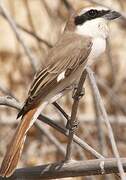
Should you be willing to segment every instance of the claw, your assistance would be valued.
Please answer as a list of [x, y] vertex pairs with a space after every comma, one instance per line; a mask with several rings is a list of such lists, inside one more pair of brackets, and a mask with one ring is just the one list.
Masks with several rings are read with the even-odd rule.
[[74, 130], [78, 128], [79, 122], [77, 121], [73, 122], [75, 123], [71, 125], [71, 123], [69, 119], [66, 124], [66, 128], [70, 131], [74, 131], [72, 132], [76, 131]]
[[70, 129], [70, 119], [71, 121], [70, 115], [68, 119], [65, 127], [68, 129]]
[[79, 95], [77, 92], [77, 87], [75, 87], [72, 94], [72, 98], [75, 99], [79, 100], [80, 99], [84, 96], [85, 92], [85, 91], [84, 87]]

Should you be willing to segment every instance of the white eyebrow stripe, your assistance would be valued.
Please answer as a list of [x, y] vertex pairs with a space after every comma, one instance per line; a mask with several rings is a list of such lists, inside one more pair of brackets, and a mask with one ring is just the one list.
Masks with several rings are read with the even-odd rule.
[[57, 82], [58, 82], [64, 79], [65, 77], [65, 71], [63, 71], [63, 72], [59, 74], [57, 78]]
[[95, 10], [101, 11], [102, 10], [110, 10], [108, 8], [103, 6], [101, 6], [91, 7], [93, 6], [82, 9], [79, 13], [79, 17], [80, 16], [88, 11], [92, 9]]

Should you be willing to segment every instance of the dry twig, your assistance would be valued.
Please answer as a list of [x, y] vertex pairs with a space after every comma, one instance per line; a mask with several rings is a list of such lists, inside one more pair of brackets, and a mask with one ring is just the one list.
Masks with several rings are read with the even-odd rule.
[[66, 0], [63, 0], [63, 2], [66, 7], [69, 11], [73, 10], [73, 8], [71, 4]]
[[103, 122], [102, 124], [103, 119], [99, 110], [98, 103], [97, 105], [97, 100], [93, 89], [91, 85], [92, 95], [93, 95], [94, 107], [96, 118], [95, 117], [96, 121], [95, 119], [96, 124], [98, 137], [99, 143], [99, 149], [100, 153], [104, 155], [105, 156], [107, 156], [107, 154], [106, 141], [104, 132], [103, 127]]
[[3, 15], [6, 19], [10, 25], [10, 26], [15, 34], [18, 40], [22, 46], [26, 54], [29, 59], [31, 64], [34, 71], [35, 72], [36, 72], [36, 68], [34, 67], [36, 67], [35, 64], [36, 59], [34, 58], [30, 50], [26, 45], [22, 38], [21, 37], [21, 36], [15, 23], [11, 16], [9, 15], [7, 11], [2, 4], [1, 2], [0, 4], [0, 10]]
[[68, 122], [70, 119], [70, 117], [69, 116], [58, 103], [57, 105], [57, 102], [53, 102], [53, 104], [62, 114], [67, 120]]
[[69, 138], [67, 148], [66, 154], [65, 161], [69, 160], [71, 158], [72, 148], [72, 143], [74, 135], [75, 132], [78, 124], [76, 114], [77, 116], [77, 112], [79, 103], [80, 97], [82, 97], [82, 91], [83, 85], [85, 81], [87, 72], [84, 70], [79, 81], [78, 86], [74, 95], [73, 96], [74, 101], [72, 106], [71, 117], [69, 123]]
[[44, 128], [41, 123], [40, 125], [40, 123], [41, 122], [36, 122], [35, 125], [50, 141], [54, 144], [62, 155], [65, 156], [65, 152], [66, 152], [65, 148], [63, 146], [59, 141], [49, 130]]
[[9, 89], [5, 88], [3, 85], [2, 86], [0, 82], [0, 91], [4, 94], [8, 96], [10, 96], [17, 100], [17, 99], [12, 93]]
[[34, 32], [27, 29], [17, 23], [16, 22], [16, 26], [21, 30], [30, 35], [38, 41], [38, 42], [46, 44], [50, 49], [53, 45], [49, 43], [49, 42], [44, 39], [43, 39], [34, 33]]
[[124, 105], [122, 103], [120, 99], [116, 93], [115, 93], [113, 89], [112, 89], [108, 86], [106, 81], [102, 79], [102, 80], [98, 77], [96, 75], [96, 80], [99, 85], [103, 88], [104, 88], [104, 89], [107, 93], [110, 98], [112, 99], [112, 103], [116, 106], [125, 114], [126, 114], [126, 109]]
[[112, 129], [111, 125], [108, 118], [107, 113], [105, 109], [104, 105], [99, 92], [98, 88], [96, 84], [96, 81], [93, 74], [92, 70], [88, 67], [86, 68], [90, 82], [91, 85], [94, 91], [95, 95], [95, 96], [97, 99], [97, 103], [99, 107], [99, 109], [101, 112], [107, 126], [110, 140], [114, 154], [117, 160], [117, 162], [121, 178], [123, 179], [121, 180], [125, 180], [126, 179], [122, 164], [120, 158], [118, 150], [116, 144]]

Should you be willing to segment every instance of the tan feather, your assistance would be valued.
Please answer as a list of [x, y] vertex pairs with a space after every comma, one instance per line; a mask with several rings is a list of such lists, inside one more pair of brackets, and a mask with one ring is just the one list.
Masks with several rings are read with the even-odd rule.
[[15, 155], [12, 160], [7, 169], [5, 169], [5, 171], [4, 176], [8, 177], [12, 175], [17, 165], [19, 160], [22, 153], [22, 151], [23, 149], [26, 136], [22, 139], [22, 140], [15, 154]]
[[66, 73], [68, 77], [69, 76], [77, 70], [81, 64], [86, 64], [88, 55], [89, 55], [91, 50], [92, 44], [92, 40], [90, 37], [86, 37], [81, 35], [79, 35], [73, 32], [65, 32], [56, 44], [50, 51], [47, 58], [47, 64], [36, 74], [30, 89], [28, 98], [27, 99], [24, 107], [25, 111], [26, 112], [37, 103], [40, 101], [43, 101], [46, 96], [62, 82], [57, 82], [57, 78], [61, 72], [65, 71], [70, 73]]
[[13, 172], [15, 168], [16, 167], [22, 151], [24, 144], [25, 138], [27, 131], [29, 128], [31, 121], [32, 118], [36, 111], [36, 107], [35, 109], [30, 110], [23, 118], [18, 126], [16, 131], [7, 149], [7, 151], [5, 155], [4, 159], [1, 166], [0, 172], [0, 176], [4, 177], [5, 176], [10, 176]]

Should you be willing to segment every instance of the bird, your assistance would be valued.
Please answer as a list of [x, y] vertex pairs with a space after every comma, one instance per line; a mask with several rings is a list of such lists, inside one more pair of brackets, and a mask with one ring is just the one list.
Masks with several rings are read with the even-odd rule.
[[63, 96], [68, 92], [74, 89], [77, 85], [82, 74], [82, 73], [87, 65], [91, 65], [96, 59], [100, 55], [105, 51], [106, 45], [106, 40], [109, 35], [109, 27], [108, 22], [121, 16], [119, 12], [100, 6], [88, 7], [80, 9], [82, 10], [72, 12], [61, 35], [53, 47], [49, 51], [44, 65], [35, 75], [26, 99], [24, 105], [18, 114], [17, 118], [21, 117], [21, 120], [8, 147], [1, 165], [0, 172], [0, 176], [4, 177], [8, 177], [12, 175], [15, 170], [22, 152], [26, 137], [28, 131], [37, 119], [39, 115], [48, 104], [55, 102], [59, 98]]

